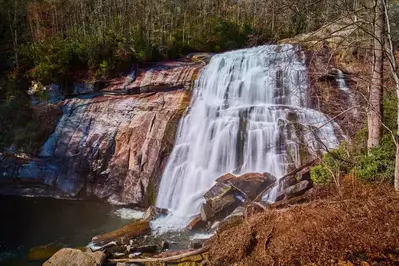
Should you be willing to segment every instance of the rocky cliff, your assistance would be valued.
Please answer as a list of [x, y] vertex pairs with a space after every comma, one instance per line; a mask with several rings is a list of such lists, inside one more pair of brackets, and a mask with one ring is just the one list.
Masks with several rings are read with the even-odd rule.
[[66, 100], [62, 104], [63, 113], [54, 132], [43, 146], [40, 154], [35, 158], [22, 158], [0, 155], [0, 194], [51, 196], [55, 197], [78, 198], [96, 197], [114, 204], [132, 204], [142, 206], [150, 205], [154, 201], [161, 173], [174, 142], [177, 125], [189, 102], [190, 89], [203, 63], [190, 61], [169, 62], [146, 69], [136, 70], [134, 75], [109, 81], [107, 86], [100, 91], [94, 92], [90, 91], [87, 95]]

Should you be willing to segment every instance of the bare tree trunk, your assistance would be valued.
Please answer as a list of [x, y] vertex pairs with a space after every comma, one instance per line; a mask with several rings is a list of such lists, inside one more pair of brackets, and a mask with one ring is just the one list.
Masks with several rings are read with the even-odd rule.
[[386, 25], [386, 31], [387, 41], [385, 47], [387, 53], [388, 61], [390, 64], [392, 75], [395, 82], [395, 86], [397, 94], [397, 103], [398, 107], [397, 114], [397, 122], [398, 132], [396, 138], [396, 142], [395, 165], [395, 174], [394, 183], [395, 191], [399, 193], [399, 135], [399, 81], [398, 68], [394, 52], [391, 33], [390, 22], [388, 14], [388, 0], [384, 0], [383, 5], [384, 3], [384, 13]]
[[369, 97], [368, 124], [368, 149], [372, 148], [379, 145], [381, 136], [382, 126], [381, 103], [382, 102], [383, 78], [384, 42], [385, 15], [384, 8], [384, 0], [375, 0], [375, 9], [374, 38], [374, 55], [373, 70], [372, 81], [370, 86]]

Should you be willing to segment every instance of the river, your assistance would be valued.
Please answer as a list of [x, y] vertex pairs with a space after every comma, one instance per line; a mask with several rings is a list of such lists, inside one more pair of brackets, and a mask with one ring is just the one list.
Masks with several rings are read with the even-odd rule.
[[81, 247], [86, 246], [94, 235], [114, 230], [130, 222], [134, 216], [141, 215], [131, 210], [105, 204], [95, 201], [72, 201], [42, 198], [0, 197], [0, 208], [1, 212], [0, 227], [0, 265], [10, 266], [21, 265], [41, 265], [44, 261], [33, 261], [29, 259], [29, 251], [33, 248], [40, 246], [47, 245], [63, 247]]

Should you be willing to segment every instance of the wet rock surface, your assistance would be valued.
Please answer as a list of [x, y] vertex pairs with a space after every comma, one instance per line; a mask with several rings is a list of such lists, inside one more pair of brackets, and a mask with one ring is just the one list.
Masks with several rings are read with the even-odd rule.
[[159, 208], [154, 206], [150, 206], [143, 215], [143, 220], [145, 220], [150, 221], [158, 218], [161, 216], [167, 215], [168, 214], [168, 210], [167, 209]]
[[205, 202], [201, 205], [200, 214], [192, 220], [187, 228], [190, 230], [201, 228], [205, 228], [209, 223], [214, 224], [214, 228], [225, 228], [242, 220], [248, 207], [263, 210], [270, 208], [270, 203], [262, 201], [274, 186], [276, 190], [276, 196], [275, 201], [278, 202], [301, 196], [313, 187], [309, 175], [310, 168], [317, 162], [312, 161], [302, 166], [295, 169], [280, 180], [268, 173], [248, 173], [238, 176], [228, 173], [218, 178], [215, 183], [204, 195]]
[[268, 173], [248, 173], [238, 176], [230, 174], [226, 174], [218, 178], [215, 185], [205, 193], [204, 197], [206, 202], [202, 204], [200, 216], [203, 221], [210, 221], [219, 220], [230, 215], [233, 211], [237, 210], [237, 207], [241, 206], [248, 202], [261, 199], [261, 195], [274, 185], [276, 181], [276, 177]]
[[[126, 78], [112, 80], [98, 87], [98, 93], [78, 98], [67, 99], [63, 103], [63, 114], [54, 132], [43, 146], [40, 154], [35, 158], [22, 159], [16, 156], [4, 156], [0, 154], [0, 195], [16, 195], [45, 196], [65, 198], [78, 198], [95, 197], [116, 204], [131, 204], [139, 206], [148, 206], [154, 203], [160, 177], [174, 143], [178, 123], [189, 103], [189, 91], [193, 81], [203, 65], [201, 62], [170, 62], [147, 69], [142, 69], [121, 92], [111, 94], [107, 92], [120, 90]], [[128, 95], [126, 91], [135, 87], [141, 88], [140, 94]], [[87, 94], [92, 91], [82, 90]]]

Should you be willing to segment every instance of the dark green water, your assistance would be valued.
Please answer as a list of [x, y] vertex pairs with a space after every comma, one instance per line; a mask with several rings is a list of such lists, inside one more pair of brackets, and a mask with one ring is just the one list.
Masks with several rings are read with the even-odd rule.
[[114, 213], [120, 208], [97, 202], [91, 201], [71, 201], [51, 199], [35, 198], [0, 197], [0, 265], [5, 266], [26, 265], [30, 266], [37, 265], [41, 265], [43, 261], [30, 261], [28, 258], [29, 250], [34, 247], [51, 244], [53, 245], [67, 247], [79, 247], [86, 246], [94, 235], [114, 230], [128, 223], [130, 220], [123, 219]]

